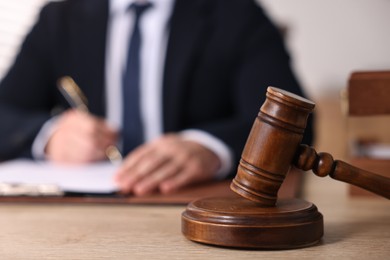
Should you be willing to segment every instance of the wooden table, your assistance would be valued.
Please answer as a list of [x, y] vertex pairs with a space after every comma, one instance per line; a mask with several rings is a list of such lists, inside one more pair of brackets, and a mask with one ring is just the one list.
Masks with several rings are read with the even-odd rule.
[[301, 249], [277, 251], [243, 250], [222, 248], [195, 243], [186, 239], [181, 233], [181, 214], [186, 207], [182, 205], [169, 206], [135, 205], [79, 204], [5, 203], [0, 204], [0, 259], [220, 259], [272, 259], [287, 258], [292, 259], [389, 259], [390, 253], [390, 201], [383, 199], [357, 198], [346, 198], [339, 199], [322, 196], [312, 196], [310, 201], [317, 205], [325, 220], [325, 234], [321, 242], [315, 246]]

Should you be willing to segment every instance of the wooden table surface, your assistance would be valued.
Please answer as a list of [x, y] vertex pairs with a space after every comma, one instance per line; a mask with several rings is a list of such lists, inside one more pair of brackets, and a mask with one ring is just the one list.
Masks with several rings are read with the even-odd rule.
[[0, 204], [0, 259], [220, 259], [278, 259], [282, 258], [297, 259], [389, 259], [390, 253], [390, 203], [387, 199], [353, 198], [334, 199], [317, 196], [311, 200], [319, 209], [324, 216], [325, 226], [325, 234], [322, 240], [318, 245], [302, 249], [275, 251], [231, 249], [222, 248], [195, 243], [186, 239], [181, 233], [181, 214], [186, 206], [117, 205], [84, 204], [76, 204], [4, 203]]

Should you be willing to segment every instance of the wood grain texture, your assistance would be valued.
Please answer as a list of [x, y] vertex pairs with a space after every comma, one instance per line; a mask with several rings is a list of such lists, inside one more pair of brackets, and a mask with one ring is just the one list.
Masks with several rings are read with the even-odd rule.
[[190, 259], [225, 259], [311, 259], [387, 259], [390, 254], [390, 213], [389, 202], [383, 199], [349, 199], [332, 196], [331, 191], [306, 198], [315, 203], [324, 216], [325, 224], [325, 233], [323, 239], [316, 246], [294, 250], [271, 251], [257, 250], [228, 249], [211, 246], [207, 246], [187, 240], [181, 233], [181, 214], [184, 210], [185, 206], [144, 206], [110, 205], [28, 204], [0, 204], [0, 255], [2, 259]]

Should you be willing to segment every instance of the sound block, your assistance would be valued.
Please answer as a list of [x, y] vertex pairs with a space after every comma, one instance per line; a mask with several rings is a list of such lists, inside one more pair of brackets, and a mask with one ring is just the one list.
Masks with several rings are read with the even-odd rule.
[[198, 200], [190, 203], [182, 214], [182, 232], [186, 238], [193, 241], [218, 246], [238, 248], [271, 249], [289, 249], [305, 247], [316, 244], [323, 237], [323, 217], [314, 204], [303, 200], [295, 199], [278, 200], [276, 207], [262, 207], [258, 204], [254, 202], [241, 197], [234, 197], [232, 198], [207, 198]]

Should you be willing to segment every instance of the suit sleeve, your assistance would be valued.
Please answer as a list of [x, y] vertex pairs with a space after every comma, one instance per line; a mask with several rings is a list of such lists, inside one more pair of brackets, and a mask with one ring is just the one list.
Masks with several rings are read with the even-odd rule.
[[34, 139], [41, 127], [50, 117], [50, 111], [53, 107], [54, 97], [52, 73], [53, 65], [51, 62], [52, 47], [50, 41], [48, 14], [50, 13], [50, 4], [41, 11], [39, 19], [25, 39], [22, 45], [19, 53], [10, 69], [0, 84], [0, 117], [2, 121], [0, 125], [0, 159], [3, 160], [18, 157], [31, 157], [31, 145]]

